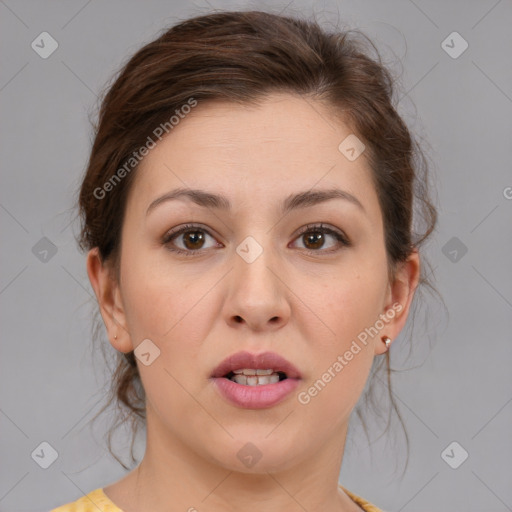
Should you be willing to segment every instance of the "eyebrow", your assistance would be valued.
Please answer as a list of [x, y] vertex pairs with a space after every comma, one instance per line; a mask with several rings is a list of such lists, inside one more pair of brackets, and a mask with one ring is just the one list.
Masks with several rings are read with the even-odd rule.
[[[296, 209], [311, 207], [318, 204], [334, 199], [340, 199], [345, 200], [358, 207], [361, 211], [365, 212], [363, 205], [355, 196], [346, 191], [336, 188], [317, 190], [314, 191], [310, 190], [290, 195], [283, 202], [281, 208], [281, 213], [284, 214]], [[159, 205], [165, 202], [180, 199], [187, 199], [202, 207], [225, 210], [230, 210], [232, 206], [229, 200], [224, 196], [197, 189], [183, 188], [178, 188], [167, 193], [155, 199], [151, 203], [147, 209], [146, 216]]]

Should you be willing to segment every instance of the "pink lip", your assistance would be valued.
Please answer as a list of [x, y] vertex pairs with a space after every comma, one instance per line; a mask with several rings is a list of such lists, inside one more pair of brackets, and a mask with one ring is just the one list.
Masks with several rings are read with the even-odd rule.
[[[213, 372], [211, 377], [221, 395], [233, 404], [241, 408], [259, 409], [271, 407], [282, 401], [298, 386], [301, 375], [294, 365], [276, 353], [268, 352], [257, 354], [252, 354], [248, 352], [238, 352], [225, 359]], [[272, 369], [277, 372], [284, 372], [288, 378], [275, 383], [257, 386], [242, 385], [228, 379], [226, 375], [237, 369]]]
[[229, 356], [220, 363], [215, 369], [212, 374], [213, 378], [223, 377], [231, 371], [239, 369], [272, 369], [277, 372], [278, 371], [285, 372], [288, 378], [297, 379], [301, 378], [300, 373], [294, 365], [276, 353], [270, 352], [265, 352], [258, 354], [252, 354], [246, 351], [242, 351]]
[[255, 386], [242, 385], [223, 377], [212, 378], [221, 395], [235, 405], [239, 407], [251, 409], [260, 409], [272, 407], [286, 398], [299, 384], [299, 379], [288, 378], [277, 383]]

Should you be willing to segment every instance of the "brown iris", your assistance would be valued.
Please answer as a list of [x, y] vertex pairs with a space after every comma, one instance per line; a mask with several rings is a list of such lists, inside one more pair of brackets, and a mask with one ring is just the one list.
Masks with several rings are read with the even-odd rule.
[[[321, 248], [325, 240], [324, 239], [324, 234], [318, 231], [311, 231], [307, 234], [303, 235], [304, 245], [309, 248], [316, 249]], [[308, 246], [309, 243], [312, 246]]]
[[204, 234], [200, 231], [188, 231], [183, 234], [183, 238], [185, 247], [192, 250], [201, 248], [204, 242]]

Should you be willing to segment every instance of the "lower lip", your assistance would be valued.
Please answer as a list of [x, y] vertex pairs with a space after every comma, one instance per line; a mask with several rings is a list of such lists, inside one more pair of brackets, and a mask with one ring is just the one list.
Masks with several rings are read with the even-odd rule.
[[272, 407], [282, 401], [296, 389], [299, 383], [299, 379], [287, 378], [276, 383], [253, 386], [239, 384], [226, 378], [213, 378], [217, 388], [222, 396], [233, 404], [239, 407], [251, 409], [260, 409]]

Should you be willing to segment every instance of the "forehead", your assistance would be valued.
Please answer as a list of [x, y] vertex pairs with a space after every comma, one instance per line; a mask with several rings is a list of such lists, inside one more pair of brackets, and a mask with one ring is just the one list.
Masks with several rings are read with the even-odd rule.
[[339, 151], [339, 144], [353, 133], [340, 117], [334, 117], [327, 107], [317, 101], [287, 94], [274, 94], [267, 97], [258, 105], [245, 105], [229, 102], [201, 102], [187, 115], [144, 157], [137, 170], [129, 200], [134, 207], [148, 205], [156, 196], [178, 187], [204, 188], [232, 197], [234, 203], [254, 197], [269, 203], [281, 200], [292, 192], [306, 189], [339, 186], [350, 192], [365, 196], [358, 199], [370, 204], [376, 197], [371, 176], [364, 154], [352, 162]]

